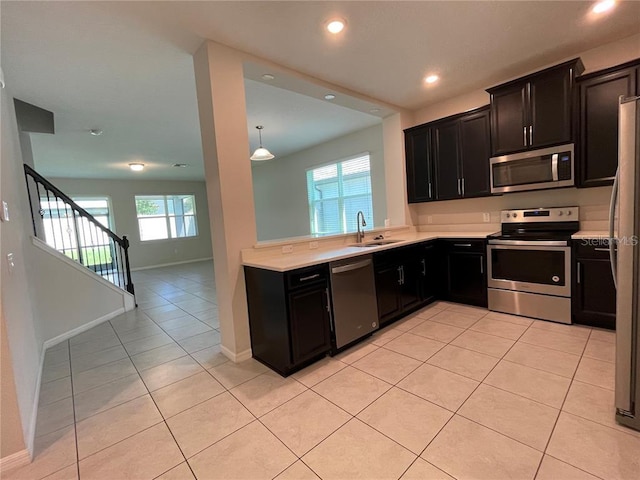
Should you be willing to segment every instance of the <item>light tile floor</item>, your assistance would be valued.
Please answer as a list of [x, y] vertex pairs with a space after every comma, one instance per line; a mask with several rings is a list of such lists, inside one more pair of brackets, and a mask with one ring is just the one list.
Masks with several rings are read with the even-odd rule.
[[31, 465], [8, 474], [6, 479], [296, 479], [543, 479], [640, 479], [640, 434], [615, 424], [613, 410], [614, 334], [606, 331], [532, 320], [444, 302], [436, 303], [378, 333], [363, 343], [335, 357], [327, 358], [285, 379], [253, 360], [234, 365], [220, 353], [217, 309], [211, 262], [138, 272], [135, 277], [139, 308], [83, 333], [47, 351], [40, 398], [35, 459]]

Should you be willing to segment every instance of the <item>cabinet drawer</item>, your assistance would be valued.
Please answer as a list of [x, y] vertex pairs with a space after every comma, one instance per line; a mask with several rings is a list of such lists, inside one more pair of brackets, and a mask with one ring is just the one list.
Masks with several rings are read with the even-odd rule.
[[289, 289], [294, 289], [316, 284], [321, 283], [326, 283], [328, 278], [328, 268], [326, 264], [295, 270], [287, 273], [287, 285]]
[[583, 240], [579, 240], [575, 241], [575, 250], [577, 259], [578, 258], [609, 259], [609, 239], [587, 239]]
[[458, 239], [449, 239], [443, 241], [446, 249], [450, 251], [469, 252], [485, 253], [486, 245], [484, 240], [480, 240]]

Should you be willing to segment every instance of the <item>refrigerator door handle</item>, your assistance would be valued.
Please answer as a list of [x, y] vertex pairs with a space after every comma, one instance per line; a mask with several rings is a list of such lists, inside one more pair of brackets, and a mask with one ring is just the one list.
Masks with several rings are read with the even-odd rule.
[[610, 203], [609, 216], [609, 252], [611, 268], [615, 289], [617, 289], [617, 252], [615, 246], [615, 236], [614, 238], [615, 220], [619, 181], [619, 169], [618, 167], [614, 180]]

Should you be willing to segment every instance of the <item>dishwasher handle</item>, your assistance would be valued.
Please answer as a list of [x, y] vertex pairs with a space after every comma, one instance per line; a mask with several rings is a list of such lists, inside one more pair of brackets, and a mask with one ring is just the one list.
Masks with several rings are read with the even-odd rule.
[[343, 273], [359, 269], [364, 268], [372, 264], [372, 259], [368, 259], [363, 261], [334, 267], [331, 268], [331, 273], [336, 274]]

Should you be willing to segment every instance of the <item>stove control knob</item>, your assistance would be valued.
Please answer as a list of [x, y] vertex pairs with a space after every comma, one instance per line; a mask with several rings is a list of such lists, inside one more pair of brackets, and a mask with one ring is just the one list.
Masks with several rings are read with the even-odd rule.
[[519, 215], [517, 213], [513, 213], [513, 218], [515, 218]]
[[563, 211], [559, 211], [558, 214], [559, 216], [563, 216]]
[[571, 216], [572, 215], [572, 211], [570, 210], [568, 210], [567, 213], [568, 216]]
[[506, 218], [509, 218], [511, 216], [509, 215], [511, 214], [507, 213], [505, 214]]

